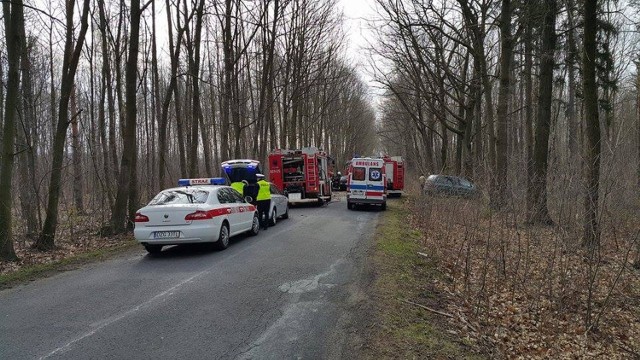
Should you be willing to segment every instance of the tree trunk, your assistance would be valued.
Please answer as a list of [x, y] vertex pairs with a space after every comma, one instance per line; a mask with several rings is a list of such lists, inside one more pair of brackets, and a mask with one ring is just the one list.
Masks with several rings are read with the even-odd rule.
[[80, 117], [80, 112], [78, 111], [76, 89], [75, 85], [72, 89], [70, 100], [71, 114], [71, 119], [72, 153], [73, 175], [73, 194], [75, 209], [80, 214], [84, 214], [84, 208], [83, 189], [82, 184], [83, 180], [82, 175], [82, 157], [81, 153], [82, 151], [80, 137], [78, 120]]
[[18, 114], [20, 77], [19, 70], [20, 53], [24, 40], [20, 35], [25, 32], [19, 29], [24, 26], [23, 6], [22, 0], [17, 0], [13, 2], [2, 2], [5, 31], [5, 43], [7, 47], [7, 60], [8, 64], [7, 79], [7, 86], [3, 127], [3, 137], [0, 170], [0, 260], [7, 261], [13, 261], [17, 259], [14, 248], [12, 229], [12, 178], [15, 153], [15, 134]]
[[194, 39], [192, 43], [192, 47], [190, 59], [191, 77], [193, 90], [192, 99], [192, 112], [191, 143], [191, 147], [188, 152], [189, 156], [189, 176], [194, 177], [198, 176], [198, 132], [199, 126], [202, 121], [202, 113], [200, 95], [200, 55], [202, 32], [202, 27], [204, 12], [204, 0], [200, 0], [197, 7], [196, 14], [196, 21]]
[[600, 126], [598, 110], [598, 90], [596, 80], [597, 34], [597, 0], [585, 0], [584, 7], [584, 53], [582, 57], [586, 136], [585, 140], [585, 169], [586, 179], [585, 184], [586, 194], [584, 203], [585, 209], [584, 234], [584, 245], [592, 249], [598, 248], [600, 241], [600, 231], [598, 219], [599, 201], [600, 140]]
[[20, 191], [20, 197], [22, 215], [26, 221], [28, 238], [35, 238], [40, 230], [40, 223], [37, 215], [39, 211], [38, 194], [39, 190], [35, 174], [36, 166], [35, 135], [37, 130], [33, 89], [32, 82], [32, 71], [30, 55], [31, 47], [26, 42], [27, 38], [23, 24], [19, 30], [22, 31], [21, 37], [24, 41], [21, 47], [22, 81], [22, 92], [23, 98], [22, 107], [23, 111], [22, 116], [22, 126], [18, 126], [17, 131], [17, 136], [19, 143], [19, 151], [23, 151], [20, 157], [19, 171], [20, 182], [26, 186], [26, 191]]
[[107, 124], [105, 108], [107, 97], [107, 93], [111, 85], [110, 80], [110, 72], [109, 49], [107, 41], [107, 23], [106, 16], [104, 12], [104, 2], [99, 5], [99, 24], [102, 55], [102, 77], [100, 87], [100, 96], [98, 110], [98, 129], [103, 157], [104, 185], [108, 203], [110, 208], [113, 204], [112, 167], [110, 166], [111, 160], [109, 149], [109, 144], [107, 140]]
[[547, 177], [549, 134], [550, 133], [553, 84], [553, 73], [556, 39], [555, 26], [557, 10], [556, 0], [545, 0], [545, 13], [543, 26], [539, 88], [538, 112], [538, 119], [536, 128], [534, 149], [532, 189], [533, 211], [528, 215], [531, 223], [552, 224], [547, 205]]
[[81, 27], [74, 47], [74, 29], [73, 22], [75, 1], [71, 0], [67, 2], [66, 15], [67, 26], [61, 80], [61, 86], [57, 122], [52, 151], [53, 155], [49, 188], [49, 197], [46, 212], [46, 216], [42, 231], [34, 246], [40, 250], [48, 250], [53, 249], [58, 220], [58, 208], [61, 186], [66, 136], [69, 124], [69, 103], [74, 84], [76, 71], [83, 46], [86, 33], [88, 29], [88, 19], [90, 0], [84, 0], [81, 18]]
[[125, 102], [126, 117], [125, 128], [123, 139], [124, 144], [120, 169], [117, 194], [111, 220], [112, 229], [114, 233], [122, 233], [126, 231], [128, 223], [126, 220], [128, 208], [131, 213], [131, 208], [137, 206], [135, 203], [137, 196], [136, 166], [137, 154], [136, 134], [137, 116], [136, 91], [137, 83], [137, 70], [139, 46], [139, 34], [141, 13], [140, 4], [140, 0], [131, 0], [130, 33], [128, 55], [125, 72]]
[[573, 163], [578, 154], [578, 130], [575, 107], [576, 93], [576, 75], [575, 66], [577, 49], [576, 51], [574, 8], [574, 4], [573, 0], [567, 0], [567, 17], [568, 23], [566, 64], [568, 71], [568, 96], [566, 108], [566, 114], [568, 133], [569, 163]]
[[508, 103], [510, 98], [511, 80], [511, 67], [513, 48], [511, 33], [511, 22], [512, 8], [510, 0], [502, 0], [500, 25], [501, 33], [500, 77], [497, 111], [496, 165], [494, 181], [492, 183], [491, 204], [494, 209], [500, 209], [505, 205], [506, 193], [508, 190], [508, 180], [507, 176], [508, 164], [508, 134], [509, 124]]
[[526, 198], [527, 210], [529, 214], [534, 213], [534, 206], [533, 193], [534, 185], [533, 180], [534, 176], [533, 157], [534, 142], [533, 125], [533, 79], [532, 74], [533, 62], [532, 25], [533, 21], [532, 19], [533, 7], [532, 2], [526, 5], [526, 15], [524, 26], [525, 27], [523, 39], [524, 45], [524, 68], [523, 72], [524, 80], [524, 92], [525, 102], [524, 106], [525, 114], [525, 122], [524, 126], [525, 140], [525, 148], [526, 182]]

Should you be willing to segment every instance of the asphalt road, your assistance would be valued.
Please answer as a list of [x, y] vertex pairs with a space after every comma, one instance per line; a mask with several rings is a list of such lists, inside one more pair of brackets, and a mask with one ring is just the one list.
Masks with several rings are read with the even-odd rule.
[[362, 297], [362, 286], [366, 286], [362, 268], [379, 215], [378, 211], [348, 211], [343, 200], [320, 208], [314, 207], [291, 209], [289, 218], [255, 237], [239, 236], [226, 251], [216, 252], [185, 246], [165, 249], [159, 256], [149, 256], [141, 249], [120, 257], [0, 292], [0, 359], [235, 359], [350, 358], [353, 352], [349, 345], [349, 337], [354, 336], [354, 310]]

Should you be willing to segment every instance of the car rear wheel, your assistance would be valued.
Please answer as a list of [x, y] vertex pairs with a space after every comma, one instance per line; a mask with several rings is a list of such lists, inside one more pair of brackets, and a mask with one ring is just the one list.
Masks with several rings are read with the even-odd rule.
[[146, 250], [149, 254], [157, 254], [161, 252], [163, 245], [152, 245], [148, 244], [150, 245], [144, 245], [144, 246]]
[[350, 203], [352, 202], [347, 202], [347, 207], [349, 210], [353, 210], [354, 208], [354, 204]]
[[381, 210], [384, 210], [382, 211], [386, 210], [387, 207], [386, 203], [383, 203], [381, 206]]
[[271, 216], [269, 224], [271, 226], [275, 226], [277, 222], [277, 212], [275, 207], [274, 209]]
[[258, 217], [257, 214], [255, 214], [252, 221], [252, 226], [250, 231], [250, 235], [254, 236], [258, 234], [260, 229], [260, 222]]
[[227, 224], [223, 223], [221, 227], [219, 236], [218, 241], [214, 242], [214, 247], [218, 250], [222, 250], [226, 249], [229, 245], [230, 238], [229, 233], [229, 228]]

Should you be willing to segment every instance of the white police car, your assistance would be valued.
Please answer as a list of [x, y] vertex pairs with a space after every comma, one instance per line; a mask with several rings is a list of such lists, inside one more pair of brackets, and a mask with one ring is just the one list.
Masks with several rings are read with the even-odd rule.
[[143, 245], [149, 253], [159, 253], [164, 245], [199, 243], [211, 243], [217, 248], [221, 250], [228, 247], [230, 237], [241, 233], [248, 232], [252, 235], [257, 235], [260, 229], [256, 207], [248, 203], [231, 187], [217, 184], [224, 184], [225, 180], [221, 178], [208, 178], [204, 179], [181, 179], [177, 187], [164, 190], [154, 197], [148, 205], [138, 210], [135, 216], [135, 224], [134, 235], [136, 240]]

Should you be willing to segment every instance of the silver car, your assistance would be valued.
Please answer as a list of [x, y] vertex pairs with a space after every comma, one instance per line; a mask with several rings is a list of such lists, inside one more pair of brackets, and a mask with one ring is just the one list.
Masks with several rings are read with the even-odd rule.
[[278, 218], [287, 219], [289, 218], [289, 202], [288, 197], [283, 194], [273, 183], [270, 183], [271, 197], [271, 201], [270, 218], [269, 222], [270, 226], [276, 225]]
[[453, 196], [472, 197], [478, 195], [478, 191], [475, 185], [466, 179], [457, 176], [441, 175], [431, 175], [426, 179], [423, 190], [425, 194], [433, 195], [440, 194]]

